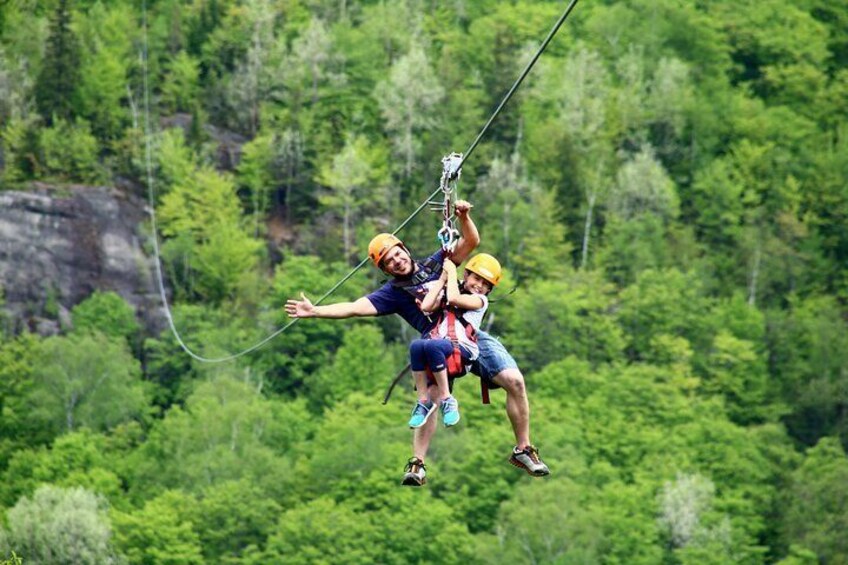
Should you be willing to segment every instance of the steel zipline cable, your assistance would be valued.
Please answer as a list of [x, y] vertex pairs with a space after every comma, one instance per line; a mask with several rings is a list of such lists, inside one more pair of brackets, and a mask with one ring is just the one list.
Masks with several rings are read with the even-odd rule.
[[[170, 329], [178, 344], [189, 356], [198, 361], [206, 363], [218, 363], [233, 360], [257, 350], [295, 324], [300, 318], [293, 319], [253, 345], [236, 353], [218, 357], [205, 357], [194, 352], [184, 341], [175, 325], [165, 289], [158, 238], [158, 231], [155, 207], [154, 182], [152, 171], [152, 154], [150, 124], [148, 72], [148, 45], [147, 0], [143, 0], [142, 7], [143, 42], [141, 55], [143, 72], [146, 179], [150, 210], [152, 238], [156, 265], [155, 266], [158, 288]], [[475, 149], [498, 115], [514, 94], [576, 5], [579, 0], [571, 0], [532, 58], [493, 112], [479, 133], [464, 154], [457, 168], [458, 171]], [[358, 272], [369, 261], [366, 256], [354, 268], [313, 303], [319, 305]], [[439, 187], [426, 198], [391, 234], [396, 234], [403, 230], [430, 202], [443, 189]]]

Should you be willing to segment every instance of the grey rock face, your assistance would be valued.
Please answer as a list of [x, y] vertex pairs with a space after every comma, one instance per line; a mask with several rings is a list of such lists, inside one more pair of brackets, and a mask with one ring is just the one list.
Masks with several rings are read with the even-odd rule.
[[166, 322], [156, 284], [154, 259], [143, 253], [142, 242], [151, 235], [141, 233], [147, 214], [142, 200], [109, 187], [75, 186], [59, 190], [41, 184], [35, 190], [26, 192], [0, 192], [0, 281], [5, 299], [5, 307], [20, 330], [23, 326], [40, 333], [52, 333], [59, 330], [60, 320], [67, 324], [69, 310], [96, 290], [116, 292], [135, 308], [141, 322], [149, 331], [158, 332]]

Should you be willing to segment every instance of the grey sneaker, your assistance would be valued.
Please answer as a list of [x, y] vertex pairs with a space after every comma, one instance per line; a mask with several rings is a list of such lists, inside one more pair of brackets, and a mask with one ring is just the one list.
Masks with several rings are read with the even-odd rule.
[[423, 462], [416, 457], [411, 457], [405, 467], [405, 473], [401, 484], [405, 486], [423, 486], [426, 482], [426, 468]]
[[519, 451], [517, 447], [513, 449], [513, 453], [509, 459], [509, 463], [519, 468], [524, 470], [530, 475], [538, 477], [549, 475], [550, 472], [546, 464], [540, 459], [538, 449], [533, 446], [529, 446], [523, 450]]

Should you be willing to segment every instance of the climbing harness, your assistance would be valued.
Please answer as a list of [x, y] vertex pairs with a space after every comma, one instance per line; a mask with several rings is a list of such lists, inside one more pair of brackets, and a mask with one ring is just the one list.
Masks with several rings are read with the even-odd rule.
[[[174, 322], [167, 296], [161, 264], [161, 255], [159, 247], [152, 168], [148, 73], [148, 37], [147, 0], [142, 0], [143, 36], [141, 59], [143, 73], [144, 103], [145, 157], [147, 188], [150, 210], [152, 239], [156, 265], [157, 285], [171, 332], [179, 345], [189, 356], [200, 362], [211, 363], [230, 361], [255, 351], [285, 331], [301, 318], [294, 318], [289, 322], [248, 348], [229, 355], [209, 358], [194, 352], [183, 340]], [[579, 0], [571, 0], [536, 52], [464, 154], [452, 153], [443, 159], [443, 173], [441, 186], [428, 196], [391, 234], [396, 235], [429, 204], [433, 204], [431, 200], [441, 191], [445, 199], [449, 198], [442, 186], [447, 175], [448, 184], [458, 179], [463, 164], [471, 155], [493, 122], [525, 78], [576, 5]], [[443, 200], [444, 220], [438, 236], [443, 249], [455, 248], [459, 238], [450, 217], [452, 207]], [[313, 303], [317, 306], [351, 278], [370, 260], [366, 256], [353, 269]], [[450, 198], [456, 193], [452, 190]]]
[[[466, 375], [467, 369], [462, 359], [460, 347], [460, 341], [456, 332], [456, 323], [459, 322], [464, 329], [464, 333], [469, 340], [476, 343], [477, 339], [476, 335], [476, 331], [472, 325], [464, 319], [461, 311], [444, 303], [441, 310], [441, 315], [430, 332], [430, 339], [445, 339], [439, 332], [441, 325], [446, 322], [447, 336], [453, 347], [451, 355], [446, 358], [446, 366], [448, 378], [456, 378]], [[427, 371], [429, 377], [433, 378], [432, 371], [428, 367]]]
[[[446, 339], [438, 333], [441, 325], [446, 322], [447, 338], [451, 341], [453, 348], [452, 353], [446, 357], [446, 365], [447, 375], [452, 386], [453, 380], [464, 376], [467, 372], [469, 367], [463, 361], [456, 331], [456, 323], [459, 322], [465, 334], [470, 341], [477, 342], [477, 331], [463, 316], [462, 310], [447, 305], [445, 297], [440, 308], [440, 314], [429, 334], [430, 339]], [[395, 387], [410, 369], [412, 365], [408, 364], [395, 375], [384, 396], [383, 405], [387, 404]], [[481, 377], [480, 381], [481, 391], [481, 400], [483, 404], [490, 404], [489, 389], [487, 381]], [[434, 380], [433, 372], [427, 367], [427, 373], [430, 379]], [[399, 288], [411, 289], [411, 285], [402, 286], [398, 284]], [[425, 268], [426, 261], [422, 264], [421, 269]]]

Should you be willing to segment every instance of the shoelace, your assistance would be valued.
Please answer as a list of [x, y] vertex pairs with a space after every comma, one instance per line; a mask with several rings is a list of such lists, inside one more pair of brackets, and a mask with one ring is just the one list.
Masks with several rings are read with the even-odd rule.
[[515, 455], [519, 455], [523, 454], [528, 456], [534, 463], [541, 463], [539, 454], [538, 449], [531, 445], [526, 448], [520, 451], [514, 453]]
[[411, 458], [405, 467], [405, 472], [413, 473], [417, 473], [416, 467], [426, 470], [426, 467], [423, 462], [422, 462], [416, 458]]

